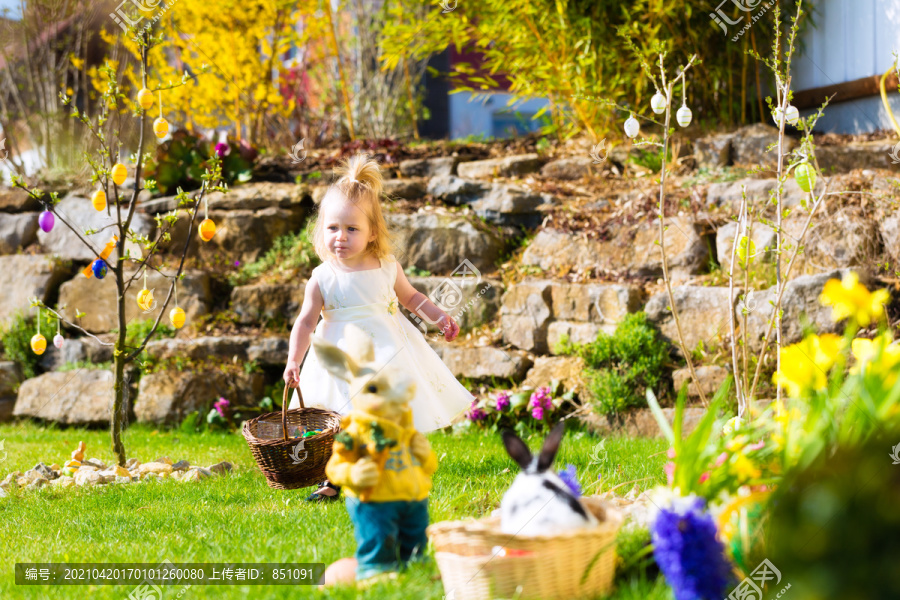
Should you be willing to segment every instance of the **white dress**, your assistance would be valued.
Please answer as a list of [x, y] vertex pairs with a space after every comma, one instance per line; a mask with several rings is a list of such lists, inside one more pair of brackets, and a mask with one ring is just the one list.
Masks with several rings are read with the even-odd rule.
[[[421, 332], [403, 315], [394, 288], [397, 271], [396, 259], [392, 256], [380, 260], [381, 268], [345, 273], [326, 261], [313, 270], [324, 300], [323, 315], [313, 333], [347, 351], [343, 330], [348, 323], [353, 323], [372, 337], [376, 363], [391, 363], [403, 366], [416, 381], [416, 393], [411, 405], [416, 430], [426, 432], [445, 427], [475, 399], [458, 381], [426, 341]], [[348, 383], [336, 377], [320, 366], [311, 343], [300, 371], [299, 383], [306, 406], [328, 409], [344, 415], [352, 409]], [[300, 408], [299, 399], [295, 389], [288, 409]]]

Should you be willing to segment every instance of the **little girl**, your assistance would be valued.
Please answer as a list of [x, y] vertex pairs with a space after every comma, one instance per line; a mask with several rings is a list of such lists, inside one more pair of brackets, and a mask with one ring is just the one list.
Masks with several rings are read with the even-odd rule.
[[[416, 380], [416, 394], [411, 404], [415, 429], [423, 433], [447, 426], [455, 416], [469, 407], [474, 398], [455, 378], [417, 329], [400, 312], [401, 305], [438, 325], [447, 341], [455, 340], [460, 328], [451, 317], [410, 285], [401, 266], [389, 252], [390, 240], [379, 200], [382, 190], [382, 176], [376, 161], [358, 154], [335, 170], [341, 178], [329, 188], [320, 204], [313, 233], [314, 248], [323, 263], [314, 269], [306, 287], [301, 311], [292, 329], [284, 380], [289, 387], [300, 387], [305, 405], [332, 410], [343, 415], [352, 410], [349, 384], [331, 375], [318, 361], [314, 352], [307, 353], [313, 332], [346, 351], [343, 330], [348, 323], [354, 323], [373, 338], [376, 363], [404, 365]], [[337, 499], [339, 489], [326, 481], [308, 500]], [[299, 399], [295, 390], [289, 408], [300, 408]], [[316, 324], [321, 311], [323, 319]]]

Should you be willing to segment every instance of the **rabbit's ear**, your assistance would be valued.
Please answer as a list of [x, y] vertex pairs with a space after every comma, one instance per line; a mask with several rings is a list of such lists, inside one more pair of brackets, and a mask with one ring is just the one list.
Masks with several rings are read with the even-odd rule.
[[356, 325], [348, 324], [344, 330], [344, 337], [346, 341], [346, 346], [361, 365], [375, 360], [374, 348], [371, 337]]
[[354, 359], [335, 345], [313, 334], [311, 338], [314, 351], [318, 360], [324, 368], [340, 379], [349, 382], [359, 371], [359, 367]]
[[527, 469], [532, 462], [533, 457], [528, 447], [516, 434], [509, 430], [504, 430], [501, 434], [505, 447], [508, 453], [520, 467], [523, 471]]
[[565, 431], [565, 421], [560, 421], [553, 429], [544, 442], [538, 460], [537, 468], [539, 473], [547, 470], [552, 465], [559, 448], [561, 440]]

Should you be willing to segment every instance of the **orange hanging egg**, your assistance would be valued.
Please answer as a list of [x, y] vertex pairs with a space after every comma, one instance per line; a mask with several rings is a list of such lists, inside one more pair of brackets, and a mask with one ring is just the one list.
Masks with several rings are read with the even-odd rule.
[[96, 211], [103, 211], [106, 207], [107, 200], [106, 195], [104, 190], [100, 189], [97, 189], [92, 196], [92, 204]]
[[216, 226], [214, 222], [210, 219], [206, 217], [201, 223], [199, 227], [200, 238], [205, 242], [211, 241], [216, 232]]
[[42, 355], [46, 349], [47, 345], [47, 340], [43, 335], [39, 334], [35, 334], [31, 339], [30, 344], [32, 349], [34, 353], [38, 355]]
[[140, 106], [145, 110], [150, 109], [153, 105], [155, 101], [153, 93], [147, 88], [143, 88], [138, 92], [137, 99]]
[[127, 167], [121, 163], [116, 163], [111, 170], [111, 174], [113, 181], [116, 185], [120, 186], [124, 183], [126, 179], [128, 174]]
[[177, 329], [181, 328], [184, 324], [186, 319], [185, 313], [183, 309], [179, 307], [174, 307], [170, 312], [170, 320], [173, 326]]
[[159, 117], [154, 121], [153, 126], [154, 135], [160, 139], [165, 138], [169, 131], [169, 124], [163, 117]]

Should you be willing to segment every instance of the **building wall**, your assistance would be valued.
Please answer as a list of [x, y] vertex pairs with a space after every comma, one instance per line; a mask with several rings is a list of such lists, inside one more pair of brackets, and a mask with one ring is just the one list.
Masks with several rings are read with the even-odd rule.
[[[482, 135], [486, 137], [501, 138], [510, 136], [509, 129], [514, 128], [518, 134], [538, 130], [543, 119], [536, 120], [530, 118], [542, 108], [549, 105], [547, 98], [537, 98], [520, 101], [511, 106], [506, 106], [513, 95], [505, 92], [485, 93], [460, 92], [449, 95], [450, 117], [450, 139]], [[515, 115], [516, 111], [522, 114], [519, 118]]]

